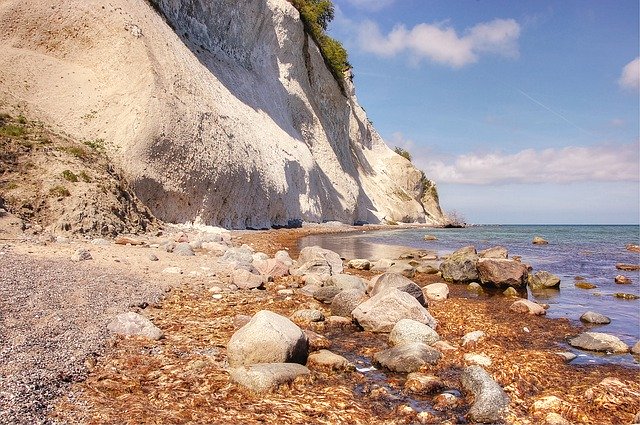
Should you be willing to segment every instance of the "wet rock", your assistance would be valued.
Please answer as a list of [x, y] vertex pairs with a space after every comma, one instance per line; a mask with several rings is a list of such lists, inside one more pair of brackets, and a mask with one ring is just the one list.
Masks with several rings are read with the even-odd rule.
[[162, 273], [169, 274], [183, 274], [183, 272], [181, 268], [177, 267], [173, 266], [175, 267], [168, 267], [162, 270]]
[[325, 282], [325, 286], [335, 286], [342, 290], [358, 289], [364, 292], [366, 289], [366, 281], [363, 279], [357, 276], [345, 274], [337, 274], [332, 276]]
[[482, 287], [479, 283], [475, 282], [472, 282], [467, 285], [467, 290], [471, 291], [472, 292], [480, 293], [484, 292], [483, 288]]
[[387, 271], [389, 273], [395, 273], [400, 274], [408, 278], [414, 277], [415, 273], [415, 268], [409, 264], [402, 262], [398, 262], [388, 268]]
[[519, 297], [519, 295], [516, 289], [512, 287], [508, 287], [507, 289], [503, 291], [503, 295], [504, 295], [507, 297]]
[[591, 311], [588, 311], [581, 315], [580, 320], [583, 322], [595, 324], [608, 324], [612, 321], [607, 317], [599, 313]]
[[261, 275], [269, 277], [273, 279], [285, 276], [289, 274], [289, 266], [282, 262], [278, 260], [274, 259], [263, 259], [265, 260], [258, 259], [254, 259], [252, 263], [253, 266]]
[[348, 262], [348, 267], [351, 268], [359, 270], [369, 270], [371, 267], [371, 262], [367, 259], [353, 259]]
[[445, 283], [435, 283], [427, 285], [423, 288], [424, 295], [425, 294], [428, 300], [440, 301], [448, 298], [449, 292], [449, 286]]
[[[634, 244], [627, 244], [625, 248], [629, 251], [632, 252], [640, 253], [640, 245]], [[640, 418], [638, 421], [640, 422]]]
[[640, 270], [640, 265], [619, 263], [615, 265], [618, 270], [627, 271], [635, 271]]
[[367, 295], [363, 291], [356, 289], [342, 291], [335, 295], [331, 303], [331, 311], [332, 315], [346, 317], [350, 317], [354, 309], [360, 304], [368, 299]]
[[462, 337], [462, 346], [466, 346], [468, 344], [477, 342], [485, 336], [485, 332], [478, 330], [474, 331], [473, 331], [466, 334]]
[[630, 284], [632, 283], [631, 279], [623, 275], [617, 275], [614, 280], [616, 284]]
[[434, 397], [433, 402], [433, 406], [435, 410], [440, 410], [440, 411], [452, 409], [461, 403], [460, 398], [453, 394], [449, 392], [444, 392]]
[[549, 288], [555, 288], [559, 287], [560, 283], [560, 278], [553, 274], [546, 271], [539, 271], [529, 276], [528, 282], [529, 286], [532, 290], [544, 289]]
[[526, 265], [514, 260], [502, 259], [480, 258], [477, 263], [477, 270], [482, 284], [491, 284], [500, 287], [512, 286], [518, 288], [523, 286], [527, 280], [528, 272]]
[[232, 282], [240, 289], [251, 289], [263, 287], [265, 280], [262, 275], [255, 274], [248, 270], [242, 269], [237, 269], [232, 272]]
[[532, 241], [533, 244], [540, 245], [544, 245], [548, 244], [548, 241], [543, 238], [539, 236], [535, 236]]
[[335, 371], [350, 371], [355, 370], [355, 366], [342, 356], [336, 354], [328, 350], [322, 349], [309, 355], [307, 363], [308, 367], [323, 369], [327, 369]]
[[586, 350], [595, 351], [617, 353], [625, 353], [629, 351], [629, 347], [617, 337], [608, 334], [595, 332], [585, 332], [575, 337], [569, 339], [569, 344], [574, 347]]
[[428, 234], [423, 237], [424, 242], [425, 241], [435, 241], [439, 239], [434, 235], [430, 235]]
[[342, 260], [338, 254], [332, 251], [316, 246], [302, 248], [296, 264], [296, 268], [291, 269], [291, 274], [298, 276], [310, 273], [335, 275], [343, 272], [343, 267]]
[[582, 289], [593, 289], [598, 287], [596, 285], [589, 282], [583, 281], [579, 281], [575, 282], [575, 287]]
[[403, 275], [396, 273], [387, 272], [378, 277], [369, 294], [372, 296], [389, 291], [391, 289], [396, 289], [409, 294], [415, 298], [421, 305], [426, 306], [426, 303], [422, 289], [415, 283]]
[[483, 354], [473, 353], [466, 353], [463, 357], [465, 361], [465, 362], [481, 366], [490, 366], [492, 363], [491, 359], [487, 356]]
[[462, 385], [465, 390], [473, 393], [475, 400], [467, 415], [470, 420], [482, 423], [492, 423], [501, 422], [503, 414], [505, 413], [509, 402], [508, 398], [504, 391], [482, 367], [475, 365], [464, 368], [461, 378]]
[[440, 270], [444, 279], [449, 282], [470, 282], [478, 279], [479, 277], [476, 267], [479, 258], [476, 252], [475, 247], [471, 246], [467, 246], [456, 251], [452, 254], [440, 264]]
[[431, 345], [438, 341], [440, 338], [436, 331], [427, 325], [410, 319], [402, 319], [397, 322], [389, 334], [389, 343], [395, 346], [413, 342], [420, 342], [429, 345]]
[[568, 352], [556, 352], [555, 354], [559, 356], [566, 361], [569, 362], [573, 360], [578, 356], [571, 352], [566, 351]]
[[417, 371], [421, 367], [426, 364], [436, 364], [441, 357], [441, 353], [435, 349], [423, 343], [413, 342], [400, 345], [379, 352], [374, 355], [374, 361], [384, 367], [392, 371], [405, 373]]
[[639, 341], [635, 343], [631, 349], [631, 353], [636, 355], [640, 355], [640, 341]]
[[310, 330], [306, 329], [303, 331], [307, 337], [309, 344], [309, 351], [316, 351], [329, 348], [331, 344], [330, 340], [324, 336]]
[[413, 297], [405, 292], [393, 288], [388, 291], [377, 294], [354, 309], [352, 315], [365, 330], [376, 332], [390, 332], [397, 322], [402, 319], [412, 319], [428, 325], [434, 329], [436, 326], [436, 321], [422, 305]]
[[313, 294], [314, 299], [326, 304], [331, 304], [335, 296], [341, 292], [341, 289], [335, 286], [325, 286], [317, 289]]
[[227, 346], [227, 354], [230, 367], [260, 363], [280, 362], [285, 363], [289, 362], [305, 364], [307, 359], [308, 351], [308, 339], [302, 330], [287, 318], [266, 310], [262, 310], [255, 314], [249, 322], [233, 334]]
[[134, 312], [126, 312], [119, 315], [107, 325], [107, 329], [112, 332], [120, 335], [141, 336], [154, 340], [157, 340], [163, 337], [163, 332], [150, 321], [150, 320], [143, 316]]
[[638, 295], [625, 293], [615, 293], [614, 296], [616, 298], [629, 300], [633, 300], [638, 299], [640, 298]]
[[71, 257], [71, 260], [76, 262], [83, 261], [92, 260], [93, 258], [91, 254], [87, 249], [83, 248], [78, 248]]
[[176, 245], [173, 250], [173, 253], [177, 255], [184, 256], [195, 256], [193, 249], [189, 243], [183, 242], [176, 244]]
[[529, 300], [523, 299], [519, 299], [510, 306], [510, 310], [518, 313], [534, 315], [545, 315], [546, 311], [542, 305], [536, 303]]
[[404, 386], [405, 390], [416, 393], [429, 394], [442, 390], [445, 386], [444, 382], [438, 377], [417, 372], [412, 372], [407, 375], [407, 379]]
[[251, 390], [259, 393], [268, 391], [274, 389], [283, 384], [289, 384], [294, 381], [297, 377], [310, 374], [309, 369], [301, 364], [291, 363], [261, 363], [229, 369], [231, 380]]
[[508, 251], [505, 247], [499, 246], [495, 246], [497, 247], [492, 247], [478, 252], [478, 256], [481, 258], [505, 259], [509, 258], [508, 257]]
[[295, 311], [290, 318], [293, 320], [304, 322], [319, 322], [324, 320], [324, 315], [321, 311], [314, 309], [304, 309]]

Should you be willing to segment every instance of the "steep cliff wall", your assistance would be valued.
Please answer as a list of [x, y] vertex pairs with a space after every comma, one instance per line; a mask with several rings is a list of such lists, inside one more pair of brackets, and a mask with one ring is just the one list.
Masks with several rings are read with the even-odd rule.
[[77, 138], [106, 140], [110, 154], [122, 167], [137, 194], [159, 219], [174, 222], [195, 221], [235, 228], [286, 225], [293, 221], [379, 222], [383, 220], [436, 223], [443, 218], [436, 213], [425, 215], [423, 203], [433, 203], [433, 197], [424, 193], [420, 172], [386, 146], [358, 104], [349, 81], [344, 94], [326, 67], [315, 43], [305, 34], [298, 12], [285, 0], [153, 0], [153, 4], [142, 0], [53, 0], [4, 0], [0, 5], [0, 101], [5, 106], [15, 106]]

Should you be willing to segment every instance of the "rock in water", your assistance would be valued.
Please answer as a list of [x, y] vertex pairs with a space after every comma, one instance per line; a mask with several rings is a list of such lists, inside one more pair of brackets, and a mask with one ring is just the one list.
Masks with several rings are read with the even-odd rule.
[[528, 276], [528, 271], [526, 265], [513, 260], [503, 259], [499, 259], [481, 258], [477, 263], [477, 268], [481, 282], [484, 284], [491, 284], [499, 287], [512, 286], [518, 288], [522, 287], [525, 283]]
[[262, 310], [255, 314], [249, 322], [233, 334], [227, 346], [227, 354], [230, 367], [260, 363], [289, 362], [302, 364], [306, 363], [308, 352], [308, 339], [302, 330], [287, 318], [266, 310]]
[[474, 365], [464, 368], [461, 378], [462, 385], [465, 390], [473, 393], [475, 400], [468, 413], [469, 418], [476, 422], [485, 423], [494, 423], [501, 422], [503, 414], [505, 413], [509, 402], [508, 398], [504, 391], [482, 367]]
[[489, 248], [478, 252], [479, 257], [481, 258], [508, 259], [508, 251], [505, 247], [499, 246]]
[[609, 324], [612, 320], [606, 316], [602, 315], [602, 314], [591, 311], [586, 311], [580, 318], [580, 320], [587, 323], [598, 324]]
[[374, 355], [374, 360], [381, 365], [392, 371], [406, 373], [418, 371], [424, 364], [436, 364], [442, 355], [439, 351], [423, 343], [417, 342], [412, 342], [396, 346], [379, 352]]
[[548, 241], [543, 238], [539, 236], [535, 236], [532, 241], [533, 244], [540, 245], [544, 245], [548, 244]]
[[326, 349], [322, 349], [309, 355], [307, 364], [311, 367], [314, 366], [318, 368], [339, 371], [354, 370], [355, 366], [342, 356], [336, 354]]
[[444, 279], [450, 282], [470, 282], [478, 279], [479, 277], [476, 267], [479, 258], [476, 252], [475, 247], [471, 246], [467, 246], [456, 251], [441, 263], [440, 270]]
[[629, 347], [617, 337], [608, 334], [595, 332], [585, 332], [575, 337], [569, 339], [569, 344], [574, 347], [592, 351], [608, 352], [615, 353], [625, 353], [629, 351]]
[[393, 288], [390, 290], [376, 295], [361, 304], [353, 310], [352, 315], [365, 330], [376, 332], [390, 332], [397, 322], [402, 319], [412, 319], [425, 324], [433, 328], [436, 328], [436, 321], [422, 305], [413, 297], [405, 292]]
[[539, 271], [529, 276], [529, 285], [532, 290], [551, 288], [559, 287], [560, 283], [560, 278], [546, 271]]
[[301, 364], [291, 363], [264, 363], [243, 366], [228, 369], [230, 376], [233, 381], [251, 390], [259, 393], [268, 391], [277, 388], [279, 385], [288, 384], [294, 381], [297, 377], [310, 374], [309, 369]]
[[117, 334], [135, 336], [141, 336], [156, 340], [162, 338], [163, 332], [153, 324], [150, 320], [143, 316], [134, 312], [121, 313], [112, 321], [107, 325], [107, 329], [112, 332]]

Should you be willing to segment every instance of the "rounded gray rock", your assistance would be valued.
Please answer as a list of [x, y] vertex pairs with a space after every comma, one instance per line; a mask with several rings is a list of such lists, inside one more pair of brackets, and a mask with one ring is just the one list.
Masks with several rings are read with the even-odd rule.
[[389, 335], [389, 342], [395, 346], [413, 342], [420, 342], [429, 345], [431, 345], [438, 341], [440, 338], [436, 331], [427, 325], [410, 319], [402, 319], [395, 324]]
[[120, 335], [141, 336], [156, 340], [162, 338], [163, 332], [150, 321], [150, 320], [143, 316], [134, 312], [126, 312], [119, 315], [107, 325], [107, 329], [112, 332]]
[[580, 320], [583, 322], [595, 324], [608, 324], [612, 321], [610, 318], [599, 313], [591, 311], [588, 311], [581, 315]]
[[331, 303], [331, 314], [335, 316], [350, 317], [354, 309], [363, 302], [367, 300], [368, 298], [362, 290], [354, 289], [341, 291], [334, 297]]
[[629, 351], [629, 347], [617, 337], [608, 334], [595, 332], [585, 332], [575, 337], [569, 339], [569, 344], [574, 347], [592, 351], [618, 353], [625, 353]]
[[474, 396], [475, 400], [468, 413], [468, 417], [474, 421], [482, 423], [492, 423], [500, 422], [508, 406], [509, 400], [504, 391], [482, 367], [475, 365], [464, 368], [461, 378], [462, 385], [465, 390], [471, 392]]
[[436, 328], [436, 321], [422, 305], [412, 296], [405, 292], [393, 288], [388, 291], [379, 293], [361, 304], [353, 310], [352, 315], [365, 330], [376, 332], [390, 332], [397, 322], [402, 319], [412, 319], [430, 326], [432, 328]]
[[260, 364], [255, 364], [229, 369], [231, 380], [251, 390], [259, 393], [268, 391], [277, 388], [279, 385], [288, 384], [294, 381], [297, 377], [310, 374], [309, 368], [300, 364], [292, 363], [264, 363]]
[[387, 272], [378, 277], [370, 292], [371, 297], [380, 293], [385, 292], [391, 289], [396, 289], [406, 293], [412, 296], [423, 306], [427, 306], [422, 289], [417, 284], [401, 274], [397, 273]]
[[436, 364], [442, 355], [439, 351], [423, 343], [417, 342], [412, 342], [393, 347], [379, 352], [374, 355], [374, 361], [384, 367], [392, 371], [397, 372], [408, 373], [418, 371], [424, 364]]
[[173, 253], [177, 255], [184, 256], [195, 256], [195, 254], [192, 247], [189, 243], [185, 242], [177, 243], [173, 250]]

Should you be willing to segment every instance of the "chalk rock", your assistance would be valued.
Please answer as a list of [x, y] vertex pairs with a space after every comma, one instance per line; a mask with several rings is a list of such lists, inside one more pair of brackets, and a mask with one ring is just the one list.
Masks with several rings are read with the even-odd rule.
[[546, 271], [538, 271], [533, 274], [529, 276], [528, 281], [529, 287], [533, 290], [543, 289], [550, 288], [555, 288], [559, 287], [560, 283], [560, 278], [553, 274]]
[[423, 323], [410, 319], [401, 319], [394, 326], [389, 335], [389, 342], [394, 346], [412, 342], [420, 342], [429, 345], [431, 345], [438, 341], [440, 338], [436, 331], [427, 325]]
[[367, 259], [353, 259], [348, 262], [348, 267], [351, 268], [359, 270], [369, 270], [371, 267], [371, 262]]
[[471, 420], [482, 423], [494, 423], [501, 422], [503, 416], [508, 406], [509, 399], [503, 390], [482, 367], [476, 365], [465, 368], [462, 373], [461, 380], [463, 388], [467, 391], [473, 393], [475, 400], [468, 413], [468, 416]]
[[436, 328], [436, 321], [422, 305], [413, 297], [405, 292], [393, 288], [388, 291], [379, 293], [361, 304], [353, 310], [352, 315], [365, 330], [376, 332], [390, 332], [397, 322], [402, 319], [412, 319], [430, 326], [432, 328]]
[[513, 260], [503, 259], [481, 258], [477, 263], [477, 270], [482, 284], [491, 284], [499, 287], [512, 286], [518, 288], [524, 285], [528, 276], [528, 271], [526, 265]]
[[249, 322], [233, 334], [227, 346], [227, 354], [230, 367], [258, 363], [289, 362], [305, 364], [308, 353], [308, 339], [302, 330], [287, 318], [266, 310], [262, 310], [255, 314]]
[[163, 332], [150, 321], [150, 320], [143, 316], [134, 312], [126, 312], [119, 315], [106, 326], [108, 330], [114, 333], [123, 335], [140, 336], [155, 340], [162, 338]]
[[260, 363], [231, 368], [228, 370], [232, 381], [237, 383], [253, 391], [260, 393], [275, 389], [280, 385], [292, 383], [297, 377], [310, 374], [309, 369], [304, 365], [293, 363]]
[[367, 295], [362, 291], [358, 289], [352, 289], [350, 290], [345, 290], [335, 295], [331, 302], [331, 314], [335, 316], [350, 317], [354, 309], [363, 302], [368, 299]]
[[414, 342], [412, 343], [407, 343], [390, 348], [379, 352], [374, 355], [375, 362], [392, 371], [406, 373], [417, 371], [421, 367], [426, 364], [436, 364], [442, 355], [439, 351], [423, 343]]
[[299, 276], [310, 273], [321, 274], [327, 274], [331, 275], [343, 273], [343, 267], [342, 260], [338, 254], [332, 251], [316, 246], [310, 246], [302, 249], [296, 263], [296, 267], [291, 270], [291, 275]]
[[435, 283], [427, 285], [422, 289], [428, 300], [440, 301], [448, 298], [449, 292], [449, 288], [447, 284], [441, 282], [439, 283]]
[[449, 282], [470, 282], [478, 279], [479, 277], [476, 267], [479, 258], [476, 252], [475, 247], [471, 246], [467, 246], [458, 250], [453, 253], [440, 264], [440, 270], [444, 279]]
[[371, 297], [381, 293], [389, 291], [391, 289], [396, 289], [407, 293], [415, 298], [421, 305], [426, 306], [426, 303], [422, 289], [415, 283], [401, 274], [388, 272], [378, 276], [370, 292]]
[[569, 344], [574, 347], [586, 350], [595, 351], [617, 353], [625, 353], [629, 351], [629, 347], [617, 337], [608, 334], [595, 332], [585, 332], [575, 337], [569, 339]]
[[611, 321], [611, 319], [599, 313], [591, 311], [588, 311], [580, 316], [580, 320], [583, 322], [595, 324], [609, 324]]

